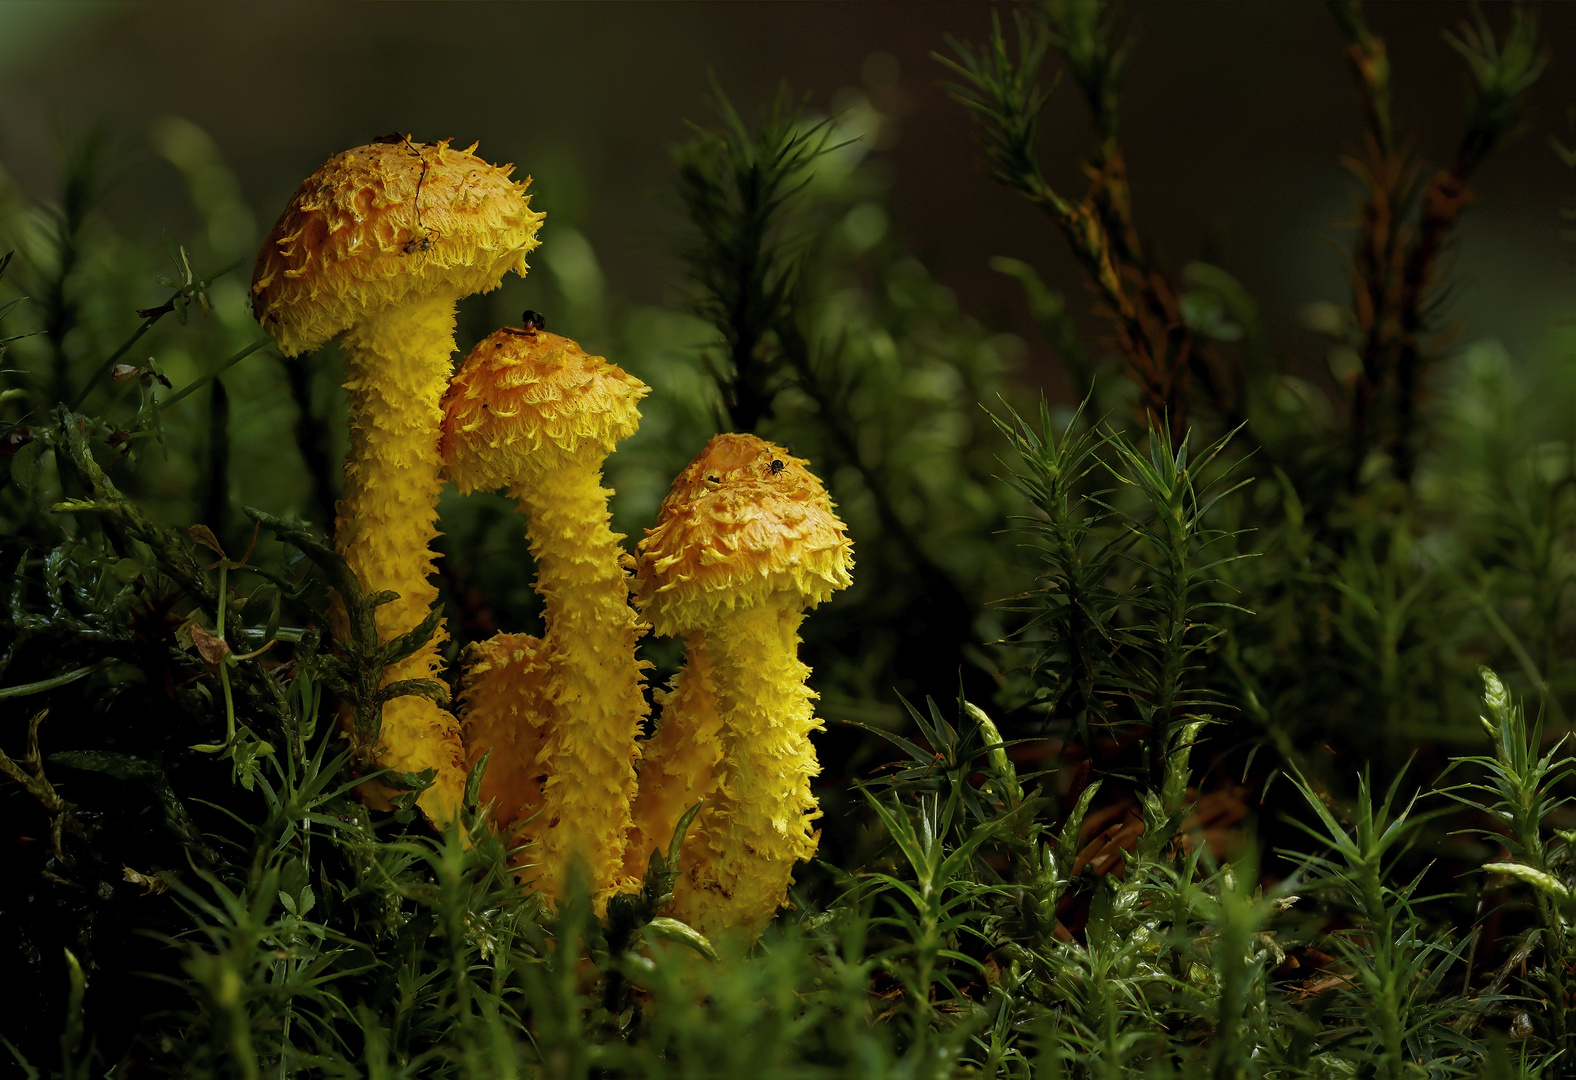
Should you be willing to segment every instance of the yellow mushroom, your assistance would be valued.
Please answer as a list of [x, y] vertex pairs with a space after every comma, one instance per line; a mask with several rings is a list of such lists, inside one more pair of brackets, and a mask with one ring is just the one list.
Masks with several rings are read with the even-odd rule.
[[[708, 805], [714, 800], [723, 750], [722, 719], [718, 711], [711, 664], [704, 633], [697, 630], [685, 635], [684, 666], [666, 693], [656, 696], [662, 716], [651, 739], [645, 744], [639, 768], [630, 837], [626, 851], [625, 874], [631, 880], [639, 880], [647, 870], [652, 851], [668, 851], [677, 824], [687, 810], [698, 802]], [[696, 844], [704, 826], [692, 824], [687, 843]]]
[[543, 698], [548, 684], [548, 668], [541, 640], [527, 634], [499, 633], [489, 639], [469, 645], [462, 657], [462, 673], [459, 686], [461, 731], [466, 750], [467, 771], [488, 751], [492, 752], [479, 792], [482, 805], [492, 804], [491, 819], [496, 827], [509, 831], [541, 809], [544, 766], [541, 761], [547, 737], [550, 714]]
[[506, 488], [528, 517], [527, 537], [539, 568], [537, 587], [544, 600], [544, 636], [540, 642], [515, 634], [480, 645], [468, 656], [469, 672], [464, 680], [466, 741], [473, 761], [490, 746], [512, 747], [513, 761], [495, 752], [483, 781], [483, 799], [498, 799], [501, 820], [536, 842], [527, 852], [540, 891], [557, 899], [572, 856], [584, 860], [598, 905], [621, 887], [640, 726], [646, 711], [635, 647], [643, 628], [629, 602], [629, 582], [601, 483], [603, 462], [617, 442], [635, 432], [646, 385], [599, 357], [589, 356], [575, 342], [546, 332], [533, 312], [523, 329], [505, 328], [478, 344], [455, 375], [444, 402], [443, 456], [446, 471], [462, 492]]
[[[685, 849], [673, 904], [674, 916], [741, 949], [754, 941], [784, 903], [794, 864], [814, 853], [819, 834], [810, 825], [819, 815], [809, 781], [819, 770], [809, 736], [816, 727], [807, 668], [796, 655], [804, 612], [851, 583], [852, 545], [822, 484], [799, 459], [750, 434], [717, 435], [676, 480], [655, 524], [638, 547], [635, 599], [658, 633], [686, 636], [690, 667], [664, 708], [660, 728], [642, 763], [642, 778], [653, 777], [661, 792], [640, 802], [635, 834], [642, 848], [666, 844], [675, 812], [704, 796], [708, 798]], [[692, 785], [689, 798], [674, 798], [670, 790], [687, 775]], [[715, 730], [720, 747], [709, 745]]]
[[[335, 530], [336, 547], [369, 592], [393, 590], [399, 598], [377, 610], [378, 633], [384, 641], [419, 626], [438, 596], [431, 575], [439, 478], [440, 401], [451, 371], [455, 304], [460, 297], [496, 288], [509, 270], [523, 274], [543, 215], [530, 210], [525, 184], [510, 181], [512, 166], [498, 167], [444, 142], [424, 144], [396, 136], [334, 156], [302, 184], [259, 251], [252, 286], [254, 315], [287, 356], [318, 348], [342, 332], [351, 439]], [[463, 752], [454, 716], [429, 699], [406, 696], [383, 707], [380, 763], [398, 771], [435, 770], [436, 779], [418, 803], [434, 821], [448, 821], [459, 806], [465, 778]], [[444, 634], [441, 628], [427, 647], [385, 671], [385, 681], [435, 677]]]

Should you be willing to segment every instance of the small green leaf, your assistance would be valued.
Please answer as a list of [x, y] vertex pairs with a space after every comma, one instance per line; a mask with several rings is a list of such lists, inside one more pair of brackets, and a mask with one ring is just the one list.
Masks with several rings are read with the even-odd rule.
[[1482, 869], [1485, 873], [1498, 873], [1515, 878], [1554, 898], [1564, 904], [1570, 904], [1574, 899], [1570, 888], [1552, 874], [1524, 864], [1504, 862], [1493, 862], [1483, 864]]
[[121, 780], [151, 780], [163, 778], [162, 770], [151, 762], [126, 755], [107, 751], [61, 751], [49, 755], [49, 761], [71, 768], [102, 773]]
[[35, 438], [20, 447], [12, 457], [11, 466], [11, 478], [21, 492], [31, 493], [36, 485], [40, 470], [40, 458], [45, 445], [45, 440]]
[[206, 525], [196, 524], [187, 529], [188, 534], [194, 542], [212, 551], [222, 559], [227, 558], [226, 553], [210, 529]]
[[433, 785], [436, 775], [436, 768], [428, 768], [417, 772], [402, 772], [392, 771], [382, 774], [378, 779], [387, 786], [403, 791], [418, 793]]
[[480, 794], [480, 787], [493, 751], [490, 747], [479, 759], [467, 775], [464, 792], [464, 804], [468, 807], [476, 808], [479, 804]]
[[665, 940], [677, 942], [686, 945], [707, 959], [715, 962], [719, 959], [718, 954], [707, 937], [685, 923], [672, 918], [659, 916], [653, 919], [646, 925], [645, 930], [652, 936]]

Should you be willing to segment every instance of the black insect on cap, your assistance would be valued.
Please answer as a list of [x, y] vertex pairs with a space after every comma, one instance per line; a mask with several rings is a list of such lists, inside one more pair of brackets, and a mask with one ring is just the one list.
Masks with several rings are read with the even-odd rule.
[[535, 333], [545, 331], [546, 327], [545, 318], [541, 313], [528, 309], [522, 313], [522, 327], [528, 333]]

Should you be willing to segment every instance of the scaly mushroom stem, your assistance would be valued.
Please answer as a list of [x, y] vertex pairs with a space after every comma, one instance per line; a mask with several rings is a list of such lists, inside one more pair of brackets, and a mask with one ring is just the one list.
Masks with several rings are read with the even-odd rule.
[[814, 692], [805, 684], [810, 669], [798, 659], [799, 629], [804, 617], [796, 597], [789, 607], [773, 603], [721, 613], [705, 630], [717, 711], [724, 718], [717, 804], [700, 815], [701, 834], [686, 849], [672, 907], [674, 915], [706, 934], [733, 939], [748, 948], [785, 902], [794, 864], [814, 854], [820, 833], [809, 826], [820, 815], [809, 781], [820, 770], [808, 735], [820, 725], [813, 712]]
[[[723, 758], [722, 721], [717, 709], [710, 654], [704, 633], [696, 631], [686, 636], [684, 666], [661, 703], [661, 717], [653, 737], [646, 743], [639, 769], [629, 842], [625, 860], [625, 876], [637, 881], [645, 874], [653, 850], [667, 851], [678, 821], [691, 806], [704, 801], [703, 816], [715, 800], [720, 764]], [[703, 829], [698, 818], [685, 841], [687, 848], [704, 846]]]
[[527, 537], [539, 567], [537, 589], [544, 599], [543, 651], [548, 679], [546, 703], [553, 716], [540, 757], [547, 779], [542, 789], [542, 810], [524, 829], [539, 845], [532, 859], [539, 869], [538, 887], [550, 897], [559, 897], [571, 856], [584, 860], [598, 906], [625, 884], [622, 869], [635, 784], [636, 739], [646, 710], [635, 649], [642, 627], [628, 600], [628, 578], [621, 564], [620, 536], [611, 530], [607, 499], [612, 493], [601, 486], [602, 447], [592, 445], [510, 491], [528, 516]]
[[[437, 502], [441, 487], [439, 441], [442, 397], [451, 371], [455, 304], [452, 295], [395, 305], [368, 316], [344, 334], [345, 384], [350, 410], [351, 441], [336, 528], [336, 548], [369, 592], [393, 590], [399, 598], [377, 609], [376, 620], [381, 641], [414, 629], [427, 616], [439, 593], [429, 578], [435, 567], [430, 544], [436, 536]], [[419, 805], [437, 823], [449, 821], [461, 803], [465, 778], [463, 753], [455, 717], [430, 699], [408, 696], [387, 702], [382, 714], [382, 742], [389, 749], [380, 762], [403, 773], [435, 769], [435, 784], [420, 796]], [[423, 649], [384, 670], [384, 681], [435, 678], [441, 665], [439, 651], [447, 636], [442, 625]]]
[[464, 671], [460, 688], [462, 729], [467, 750], [467, 772], [490, 750], [491, 756], [480, 787], [480, 803], [493, 805], [491, 821], [508, 831], [541, 808], [542, 768], [539, 760], [546, 742], [548, 713], [543, 699], [548, 670], [541, 641], [529, 635], [501, 633], [467, 648], [462, 660]]

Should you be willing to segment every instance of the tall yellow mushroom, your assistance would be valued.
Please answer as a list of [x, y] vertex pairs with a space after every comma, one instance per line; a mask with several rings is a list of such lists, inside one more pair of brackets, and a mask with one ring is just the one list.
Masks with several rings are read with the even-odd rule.
[[[498, 167], [444, 142], [426, 144], [395, 136], [336, 155], [303, 182], [258, 253], [252, 286], [254, 315], [287, 356], [317, 349], [342, 332], [351, 439], [335, 530], [336, 548], [369, 592], [392, 590], [400, 597], [377, 610], [378, 633], [384, 641], [419, 626], [438, 596], [431, 581], [439, 479], [440, 401], [451, 371], [455, 304], [462, 297], [496, 288], [509, 271], [523, 274], [543, 215], [530, 209], [525, 183], [511, 182], [512, 166]], [[464, 759], [456, 719], [433, 700], [403, 696], [386, 703], [382, 715], [380, 763], [398, 771], [435, 770], [435, 782], [420, 798], [421, 809], [440, 824], [454, 816], [464, 791]], [[435, 676], [444, 635], [441, 629], [424, 649], [385, 671], [385, 682]]]
[[544, 600], [544, 636], [540, 642], [522, 635], [502, 635], [471, 650], [463, 685], [466, 738], [473, 761], [490, 746], [506, 748], [493, 756], [483, 782], [482, 797], [498, 800], [501, 820], [536, 842], [525, 854], [535, 868], [537, 888], [558, 898], [571, 857], [584, 860], [598, 905], [627, 883], [622, 874], [640, 726], [646, 711], [635, 647], [643, 628], [629, 602], [629, 585], [619, 535], [612, 532], [601, 467], [617, 442], [635, 432], [646, 385], [601, 358], [587, 355], [575, 342], [546, 332], [532, 312], [523, 327], [502, 329], [477, 345], [455, 376], [444, 402], [443, 457], [447, 473], [463, 492], [506, 488], [528, 517], [527, 536], [540, 570], [536, 586]]
[[[809, 735], [816, 727], [807, 668], [796, 655], [804, 612], [851, 583], [852, 545], [825, 489], [803, 461], [752, 435], [726, 434], [715, 437], [676, 480], [655, 524], [638, 546], [635, 599], [658, 633], [686, 636], [690, 667], [664, 708], [661, 725], [642, 764], [642, 781], [651, 776], [659, 793], [639, 802], [635, 836], [644, 849], [667, 843], [676, 809], [708, 796], [681, 861], [672, 914], [703, 932], [741, 949], [754, 941], [785, 901], [794, 863], [813, 854], [819, 836], [810, 826], [819, 813], [808, 782], [819, 770]], [[672, 789], [690, 776], [690, 798], [674, 798]]]

